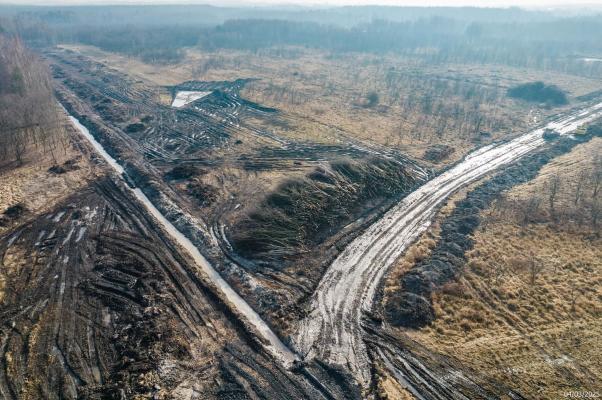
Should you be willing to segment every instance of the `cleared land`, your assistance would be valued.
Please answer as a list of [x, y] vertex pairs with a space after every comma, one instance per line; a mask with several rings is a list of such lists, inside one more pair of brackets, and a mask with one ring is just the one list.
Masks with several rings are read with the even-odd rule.
[[[317, 364], [306, 366], [306, 375], [293, 373], [282, 368], [244, 328], [242, 323], [221, 298], [218, 291], [203, 277], [124, 186], [109, 174], [82, 184], [40, 214], [29, 215], [18, 227], [0, 236], [0, 315], [4, 322], [0, 329], [0, 394], [3, 399], [74, 398], [95, 399], [110, 397], [143, 398], [195, 398], [201, 395], [213, 398], [248, 397], [265, 399], [280, 398], [318, 398], [321, 389], [338, 398], [356, 395], [353, 387], [346, 387], [339, 375]], [[83, 157], [96, 163], [99, 159], [82, 143]], [[101, 163], [95, 166], [98, 172], [107, 171]], [[318, 379], [321, 385], [317, 390], [311, 379]]]
[[[53, 154], [33, 150], [28, 153], [23, 165], [6, 165], [0, 171], [0, 235], [17, 225], [26, 218], [51, 209], [56, 203], [83, 186], [88, 181], [94, 178], [98, 172], [86, 157], [82, 156], [81, 144], [76, 136], [71, 134], [69, 139], [65, 140], [65, 146]], [[64, 124], [65, 130], [73, 130], [65, 116]], [[19, 212], [11, 216], [6, 213], [11, 208], [20, 210]]]
[[[375, 144], [339, 137], [333, 145], [281, 136], [264, 126], [287, 126], [287, 113], [246, 100], [240, 93], [250, 81], [242, 80], [202, 82], [196, 81], [185, 82], [173, 87], [160, 87], [117, 71], [108, 66], [69, 51], [49, 52], [62, 101], [92, 132], [113, 156], [131, 165], [127, 172], [142, 187], [153, 185], [153, 193], [164, 193], [171, 203], [189, 215], [192, 226], [177, 226], [184, 231], [194, 230], [193, 241], [217, 257], [218, 268], [257, 310], [268, 315], [281, 328], [287, 328], [297, 303], [310, 292], [336, 249], [350, 239], [354, 232], [428, 176], [428, 172], [417, 163], [395, 150]], [[174, 108], [162, 101], [163, 94], [175, 96], [178, 91], [211, 91], [208, 95], [182, 108]]]
[[176, 65], [154, 66], [87, 46], [65, 46], [106, 64], [159, 85], [173, 85], [189, 80], [216, 81], [244, 78], [257, 79], [243, 89], [242, 94], [251, 100], [286, 112], [286, 119], [292, 129], [269, 127], [282, 136], [331, 144], [340, 137], [371, 142], [397, 149], [416, 158], [422, 158], [430, 146], [444, 142], [455, 150], [449, 158], [441, 160], [444, 164], [459, 159], [476, 145], [523, 131], [546, 116], [559, 111], [519, 103], [506, 97], [507, 89], [521, 83], [541, 80], [557, 86], [568, 93], [570, 99], [599, 90], [602, 86], [598, 80], [539, 70], [487, 65], [444, 64], [440, 66], [426, 65], [419, 60], [362, 54], [337, 55], [301, 48], [270, 49], [257, 52], [229, 51], [203, 52], [189, 50], [184, 61]]
[[[228, 64], [236, 51], [218, 62], [219, 67], [196, 71], [188, 68], [205, 56], [192, 52], [183, 64], [170, 68], [152, 67], [89, 48], [69, 48], [48, 52], [61, 99], [113, 156], [121, 161], [134, 184], [138, 185], [177, 228], [187, 234], [222, 275], [288, 343], [304, 313], [304, 309], [332, 260], [383, 212], [433, 175], [429, 167], [442, 168], [465, 154], [468, 150], [500, 138], [511, 138], [547, 116], [567, 109], [525, 108], [524, 104], [505, 98], [506, 88], [528, 79], [528, 72], [503, 68], [504, 78], [491, 83], [488, 68], [472, 70], [458, 66], [423, 73], [405, 66], [395, 70], [377, 68], [374, 59], [363, 66], [385, 81], [372, 81], [346, 59], [330, 60], [322, 54], [301, 51], [292, 55], [263, 57], [263, 63], [254, 64], [257, 55], [248, 54], [249, 62]], [[366, 348], [355, 355], [365, 361], [367, 351], [387, 375], [408, 374], [417, 369], [427, 371], [426, 385], [441, 396], [455, 397], [460, 391], [449, 391], [449, 383], [465, 393], [496, 393], [511, 390], [490, 381], [491, 376], [480, 376], [476, 371], [436, 351], [426, 350], [397, 332], [363, 325], [362, 316], [353, 317], [351, 330], [368, 329]], [[597, 88], [591, 80], [551, 74], [552, 83], [569, 90], [571, 99]], [[396, 143], [384, 140], [380, 133], [404, 139], [404, 132], [387, 130], [386, 124], [394, 124], [399, 115], [415, 119], [408, 127], [409, 141]], [[207, 92], [211, 93], [179, 108], [170, 107], [178, 92]], [[427, 104], [417, 105], [403, 93], [419, 93], [421, 99], [438, 92]], [[166, 73], [165, 79], [178, 78], [163, 87], [151, 71]], [[339, 362], [347, 356], [332, 347], [329, 360]], [[327, 94], [324, 85], [314, 85], [321, 80], [336, 82]], [[425, 385], [420, 376], [411, 377], [413, 388]], [[300, 61], [306, 72], [298, 72], [288, 63]], [[327, 111], [315, 113], [310, 106], [318, 103]], [[440, 135], [429, 128], [440, 122]], [[457, 113], [450, 111], [446, 104], [457, 104]], [[368, 297], [375, 293], [378, 280], [374, 281]], [[299, 91], [292, 93], [279, 89], [279, 85]], [[308, 126], [317, 129], [310, 134], [303, 130]], [[372, 378], [364, 374], [360, 380], [367, 383]], [[496, 117], [504, 121], [503, 127], [495, 122]], [[326, 71], [331, 75], [321, 76], [318, 71]]]
[[[563, 108], [551, 110], [510, 100], [504, 95], [510, 86], [540, 78], [567, 91], [571, 100], [602, 87], [598, 81], [566, 75], [506, 67], [452, 65], [426, 66], [417, 61], [358, 54], [334, 57], [319, 51], [295, 48], [254, 52], [232, 51], [201, 52], [190, 49], [182, 63], [166, 66], [151, 65], [86, 46], [67, 46], [49, 55], [58, 81], [83, 104], [82, 115], [97, 115], [99, 121], [132, 146], [155, 168], [155, 178], [177, 195], [173, 200], [204, 227], [207, 244], [216, 241], [232, 262], [220, 269], [236, 289], [279, 330], [286, 333], [292, 328], [290, 315], [298, 315], [299, 306], [313, 291], [331, 260], [371, 221], [425, 179], [429, 168], [440, 169], [459, 159], [472, 148], [515, 135]], [[168, 108], [177, 91], [213, 91], [209, 95], [180, 109]], [[401, 184], [390, 184], [396, 179], [395, 164], [403, 166]], [[369, 182], [382, 182], [382, 189], [370, 190]]]

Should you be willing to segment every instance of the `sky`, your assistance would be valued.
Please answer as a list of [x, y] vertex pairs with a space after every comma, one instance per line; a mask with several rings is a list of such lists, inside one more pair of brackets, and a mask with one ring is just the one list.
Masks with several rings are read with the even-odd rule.
[[410, 6], [468, 6], [499, 7], [518, 6], [526, 8], [543, 8], [565, 6], [602, 6], [602, 0], [482, 0], [0, 0], [0, 3], [23, 4], [50, 5], [59, 4], [63, 5], [82, 4], [206, 4], [230, 6], [251, 5], [281, 5], [288, 4], [314, 6], [337, 5], [387, 5]]

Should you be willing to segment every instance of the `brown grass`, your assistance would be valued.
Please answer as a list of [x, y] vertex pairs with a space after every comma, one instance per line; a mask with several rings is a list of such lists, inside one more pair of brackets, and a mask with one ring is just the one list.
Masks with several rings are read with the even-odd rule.
[[[602, 240], [585, 225], [568, 221], [562, 224], [544, 218], [536, 223], [525, 224], [513, 211], [517, 201], [544, 191], [550, 173], [558, 174], [567, 187], [559, 191], [559, 209], [573, 206], [571, 184], [580, 172], [589, 170], [601, 148], [602, 140], [596, 139], [549, 163], [533, 181], [516, 187], [505, 194], [503, 203], [484, 212], [485, 222], [475, 235], [475, 246], [468, 254], [468, 263], [461, 278], [446, 285], [434, 295], [433, 302], [437, 318], [431, 326], [421, 330], [407, 332], [416, 340], [433, 349], [457, 358], [466, 365], [514, 388], [529, 398], [546, 399], [560, 399], [566, 391], [600, 391], [602, 379], [602, 349], [599, 345], [602, 341]], [[533, 265], [540, 266], [534, 274]]]

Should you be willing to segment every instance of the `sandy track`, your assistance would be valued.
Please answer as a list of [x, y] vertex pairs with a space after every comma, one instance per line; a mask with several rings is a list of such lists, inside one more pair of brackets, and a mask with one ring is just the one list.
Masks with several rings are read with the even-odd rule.
[[384, 274], [403, 252], [429, 225], [434, 214], [443, 201], [460, 188], [494, 170], [510, 163], [544, 144], [543, 133], [547, 127], [564, 134], [571, 132], [584, 124], [602, 116], [602, 102], [568, 115], [506, 143], [487, 146], [472, 153], [454, 167], [430, 181], [408, 196], [351, 243], [333, 263], [323, 277], [310, 302], [311, 311], [307, 317], [300, 322], [295, 344], [298, 351], [305, 359], [320, 358], [332, 363], [342, 365], [349, 369], [364, 387], [370, 384], [369, 361], [361, 327], [362, 316], [371, 310], [376, 291]]

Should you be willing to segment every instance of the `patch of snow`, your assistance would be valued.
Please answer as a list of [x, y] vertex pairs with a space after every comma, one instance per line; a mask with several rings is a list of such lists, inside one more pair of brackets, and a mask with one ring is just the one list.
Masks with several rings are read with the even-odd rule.
[[62, 244], [65, 245], [71, 238], [74, 230], [74, 226], [73, 228], [72, 226], [68, 234], [64, 240]]
[[180, 108], [190, 103], [207, 96], [213, 92], [210, 91], [178, 91], [173, 101], [171, 106], [175, 108]]
[[95, 207], [92, 211], [87, 213], [86, 216], [86, 218], [87, 220], [91, 220], [97, 215], [98, 211], [98, 207]]
[[39, 246], [40, 243], [42, 239], [43, 239], [46, 232], [47, 231], [43, 230], [39, 233], [39, 235], [35, 244], [35, 246]]
[[108, 154], [99, 142], [92, 136], [87, 128], [80, 123], [77, 119], [72, 116], [68, 116], [71, 121], [80, 132], [92, 145], [99, 154], [108, 162], [110, 166], [120, 174], [124, 174], [124, 170], [122, 166], [118, 164], [116, 160]]
[[78, 243], [83, 237], [87, 229], [87, 227], [80, 227], [78, 234], [78, 235], [75, 242]]
[[8, 241], [7, 248], [11, 246], [19, 236], [21, 232], [19, 231], [11, 237]]
[[61, 218], [65, 215], [65, 211], [63, 211], [59, 212], [53, 219], [53, 222], [57, 223], [60, 222]]

